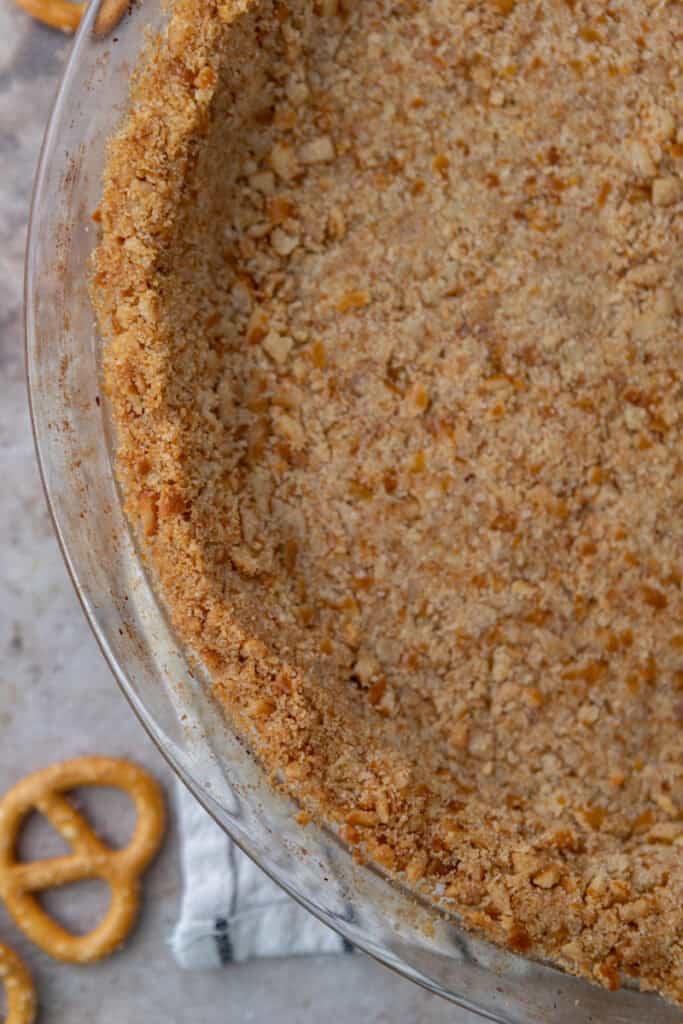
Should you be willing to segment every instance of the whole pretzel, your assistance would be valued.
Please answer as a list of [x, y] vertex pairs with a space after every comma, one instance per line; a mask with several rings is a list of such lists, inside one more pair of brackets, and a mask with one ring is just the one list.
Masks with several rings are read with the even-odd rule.
[[[164, 830], [165, 811], [162, 797], [157, 783], [138, 767], [124, 760], [102, 757], [82, 757], [46, 768], [22, 779], [0, 800], [0, 896], [18, 927], [37, 945], [56, 959], [77, 963], [87, 963], [104, 957], [120, 944], [135, 920], [139, 903], [139, 876], [157, 851]], [[114, 850], [103, 842], [85, 819], [63, 795], [65, 791], [89, 785], [110, 786], [125, 790], [135, 804], [137, 819], [132, 839], [124, 849]], [[110, 906], [100, 923], [88, 934], [80, 936], [70, 933], [44, 911], [35, 894], [50, 888], [84, 879], [102, 879], [112, 889]], [[16, 845], [25, 818], [35, 810], [43, 814], [73, 850], [71, 854], [22, 863], [16, 859]]]
[[36, 1008], [36, 1001], [35, 990], [32, 979], [23, 961], [9, 948], [0, 943], [0, 982], [4, 986], [7, 1011], [4, 1024], [31, 1024], [35, 1020]]
[[[83, 2], [71, 2], [71, 0], [16, 0], [17, 4], [31, 16], [49, 26], [69, 34], [76, 31], [85, 12], [87, 4]], [[129, 0], [102, 0], [95, 23], [94, 30], [96, 35], [101, 36], [107, 35], [120, 21], [129, 5]]]

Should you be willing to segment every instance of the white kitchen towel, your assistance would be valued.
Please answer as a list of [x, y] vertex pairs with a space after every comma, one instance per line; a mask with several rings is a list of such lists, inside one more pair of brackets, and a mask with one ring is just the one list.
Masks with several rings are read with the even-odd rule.
[[171, 938], [171, 947], [177, 963], [186, 970], [216, 967], [257, 957], [274, 957], [326, 953], [350, 952], [353, 948], [342, 937], [317, 920], [273, 882], [233, 843], [182, 784], [178, 782], [177, 797], [180, 824], [183, 891], [179, 918]]

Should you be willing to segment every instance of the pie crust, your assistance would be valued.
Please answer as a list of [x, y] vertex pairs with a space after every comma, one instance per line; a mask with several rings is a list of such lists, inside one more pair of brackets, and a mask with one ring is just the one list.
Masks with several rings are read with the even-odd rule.
[[167, 32], [149, 46], [133, 85], [131, 104], [107, 157], [92, 294], [105, 344], [104, 372], [117, 432], [116, 466], [127, 508], [179, 636], [207, 666], [216, 696], [271, 774], [309, 814], [335, 825], [355, 852], [458, 915], [467, 926], [516, 952], [544, 958], [613, 989], [628, 981], [683, 1003], [683, 332], [683, 4], [624, 0], [494, 0], [286, 0], [176, 0]]

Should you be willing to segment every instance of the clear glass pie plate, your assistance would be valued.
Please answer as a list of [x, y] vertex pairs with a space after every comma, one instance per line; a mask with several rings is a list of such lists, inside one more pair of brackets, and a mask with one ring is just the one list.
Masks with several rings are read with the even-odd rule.
[[357, 865], [332, 833], [311, 825], [304, 829], [295, 823], [296, 807], [269, 787], [257, 762], [211, 701], [207, 687], [170, 628], [129, 532], [112, 470], [111, 434], [105, 403], [100, 400], [99, 341], [88, 296], [88, 259], [97, 236], [92, 214], [98, 203], [107, 138], [119, 123], [127, 101], [129, 81], [149, 29], [160, 30], [166, 17], [158, 0], [144, 0], [104, 39], [94, 31], [98, 3], [93, 1], [76, 38], [45, 137], [34, 193], [26, 267], [26, 333], [28, 374], [34, 430], [44, 486], [64, 556], [87, 617], [120, 686], [149, 734], [185, 783], [235, 841], [292, 896], [346, 938], [407, 978], [491, 1020], [507, 1024], [672, 1024], [683, 1021], [683, 1013], [656, 997], [626, 990], [610, 993], [545, 965], [514, 956], [477, 939], [370, 868]]

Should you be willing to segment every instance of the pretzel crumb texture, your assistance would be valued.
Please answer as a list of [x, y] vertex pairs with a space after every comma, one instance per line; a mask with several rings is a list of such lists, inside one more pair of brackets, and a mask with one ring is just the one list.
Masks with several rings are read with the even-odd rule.
[[311, 817], [337, 825], [358, 860], [368, 860], [458, 916], [466, 926], [524, 957], [541, 957], [612, 989], [627, 983], [683, 1003], [683, 379], [683, 5], [675, 3], [419, 0], [176, 1], [167, 32], [149, 46], [138, 72], [129, 113], [108, 152], [92, 291], [105, 346], [105, 374], [118, 436], [116, 467], [127, 505], [179, 636], [209, 667], [216, 697], [268, 769]]

